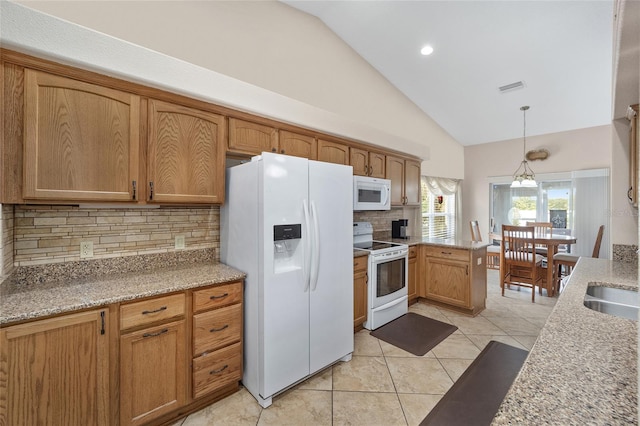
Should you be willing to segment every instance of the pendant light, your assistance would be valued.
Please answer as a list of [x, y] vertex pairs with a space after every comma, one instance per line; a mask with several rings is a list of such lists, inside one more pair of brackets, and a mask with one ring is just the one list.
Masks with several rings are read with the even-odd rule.
[[537, 187], [537, 184], [535, 180], [535, 175], [529, 166], [526, 157], [526, 112], [529, 108], [529, 106], [523, 106], [519, 109], [523, 112], [523, 159], [519, 166], [513, 174], [513, 181], [510, 188], [515, 188], [526, 187], [530, 188]]

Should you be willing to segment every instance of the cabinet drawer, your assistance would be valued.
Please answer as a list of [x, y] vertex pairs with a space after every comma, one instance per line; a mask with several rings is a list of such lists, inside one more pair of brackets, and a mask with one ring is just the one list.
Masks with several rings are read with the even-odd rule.
[[354, 258], [354, 272], [356, 271], [367, 270], [368, 256], [360, 256]]
[[120, 306], [120, 328], [121, 330], [144, 325], [167, 319], [184, 315], [185, 309], [185, 297], [184, 293], [156, 298], [128, 304]]
[[426, 256], [443, 258], [448, 259], [465, 261], [469, 261], [469, 250], [451, 248], [441, 247], [434, 247], [426, 246]]
[[242, 304], [237, 304], [226, 307], [202, 313], [194, 316], [193, 329], [193, 351], [194, 355], [198, 355], [208, 351], [212, 351], [229, 344], [240, 340], [242, 323]]
[[408, 256], [409, 258], [413, 258], [417, 256], [418, 248], [418, 246], [409, 246], [409, 251]]
[[217, 286], [193, 292], [193, 310], [195, 313], [231, 304], [242, 302], [242, 281], [233, 283]]
[[214, 352], [198, 357], [193, 360], [193, 397], [198, 398], [201, 396], [226, 385], [240, 380], [242, 375], [242, 357], [241, 344], [237, 343], [230, 346]]

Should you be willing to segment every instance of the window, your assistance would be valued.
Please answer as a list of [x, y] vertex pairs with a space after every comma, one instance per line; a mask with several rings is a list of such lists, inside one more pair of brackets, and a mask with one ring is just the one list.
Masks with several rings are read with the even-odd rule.
[[421, 182], [422, 206], [421, 210], [422, 218], [422, 236], [426, 238], [435, 238], [448, 239], [455, 238], [456, 230], [456, 203], [458, 182], [449, 179], [445, 180], [453, 184], [453, 192], [446, 196], [443, 192], [450, 192], [452, 188], [444, 188], [443, 179], [436, 179], [423, 176]]
[[[510, 179], [495, 178], [491, 186], [491, 202], [490, 211], [494, 224], [493, 232], [500, 232], [502, 224], [525, 225], [527, 221], [551, 222], [555, 225], [552, 233], [571, 235], [577, 238], [577, 243], [564, 248], [574, 254], [580, 256], [590, 256], [599, 225], [608, 225], [608, 208], [609, 203], [608, 186], [609, 173], [607, 168], [537, 176], [538, 188], [510, 188]], [[606, 232], [601, 246], [601, 257], [608, 258], [608, 236]]]

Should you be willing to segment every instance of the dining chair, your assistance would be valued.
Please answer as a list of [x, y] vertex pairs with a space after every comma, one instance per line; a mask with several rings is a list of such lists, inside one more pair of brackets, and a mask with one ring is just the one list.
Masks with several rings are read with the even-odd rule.
[[[527, 221], [525, 226], [533, 226], [535, 229], [535, 236], [547, 236], [552, 234], [553, 224], [552, 222], [537, 222]], [[547, 250], [548, 252], [547, 246], [543, 244], [537, 244], [535, 247], [535, 252], [540, 255], [546, 256], [548, 255]]]
[[503, 277], [501, 277], [501, 288], [502, 294], [504, 297], [505, 286], [515, 285], [532, 288], [532, 302], [535, 302], [535, 291], [536, 285], [542, 294], [543, 278], [545, 274], [542, 265], [543, 256], [539, 255], [534, 252], [535, 241], [534, 239], [535, 227], [531, 226], [522, 226], [502, 225], [502, 243], [501, 261], [504, 261], [503, 272]]
[[[487, 253], [486, 264], [487, 268], [492, 269], [499, 269], [500, 265], [500, 250], [499, 246], [493, 245], [489, 245], [487, 248]], [[479, 224], [477, 220], [470, 221], [471, 237], [472, 242], [482, 242], [482, 239], [479, 227]]]
[[[576, 264], [580, 256], [571, 255], [563, 253], [556, 253], [553, 258], [554, 265], [558, 265], [557, 275], [558, 277], [558, 286], [559, 290], [562, 283], [562, 278], [569, 275]], [[599, 258], [599, 254], [605, 226], [601, 225], [598, 230], [591, 258]], [[563, 275], [563, 269], [565, 273]]]

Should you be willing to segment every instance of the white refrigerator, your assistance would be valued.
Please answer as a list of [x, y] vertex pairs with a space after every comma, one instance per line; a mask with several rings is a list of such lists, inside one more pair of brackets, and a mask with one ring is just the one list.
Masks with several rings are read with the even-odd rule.
[[227, 169], [225, 205], [221, 208], [221, 261], [246, 273], [244, 308], [244, 363], [243, 384], [263, 408], [271, 405], [273, 396], [339, 360], [349, 361], [353, 350], [353, 316], [352, 167], [263, 152], [249, 162]]

